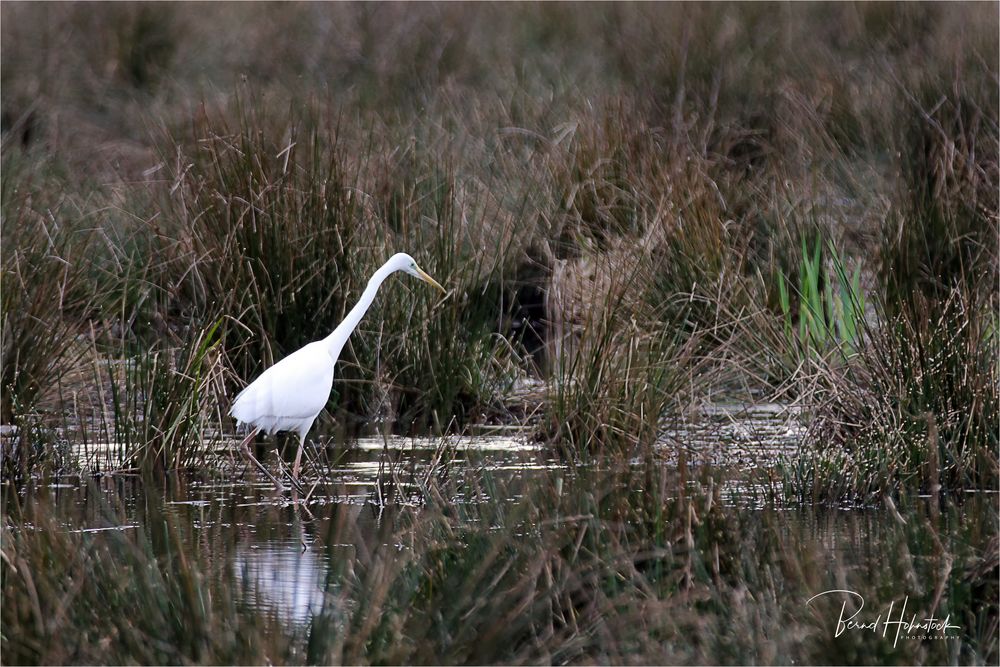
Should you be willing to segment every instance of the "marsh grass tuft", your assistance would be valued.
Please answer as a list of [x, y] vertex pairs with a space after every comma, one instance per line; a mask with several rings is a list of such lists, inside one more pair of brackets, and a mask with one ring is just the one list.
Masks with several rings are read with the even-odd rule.
[[841, 496], [864, 498], [879, 494], [904, 492], [927, 493], [957, 492], [974, 488], [997, 488], [998, 471], [996, 423], [1000, 413], [995, 316], [967, 294], [956, 290], [944, 304], [927, 303], [917, 311], [887, 317], [887, 322], [867, 336], [853, 362], [842, 373], [830, 374], [826, 399], [821, 405], [814, 429], [823, 442], [816, 462], [828, 460], [827, 468], [815, 469], [814, 494], [825, 498]]
[[93, 232], [79, 228], [79, 216], [72, 201], [52, 197], [51, 186], [44, 173], [31, 173], [25, 157], [5, 155], [2, 191], [3, 206], [2, 309], [2, 401], [0, 405], [0, 421], [10, 425], [16, 416], [33, 412], [43, 395], [72, 362], [71, 356], [77, 328], [96, 297], [90, 293], [88, 254], [93, 246]]
[[[831, 244], [826, 251], [833, 271], [827, 271], [822, 245], [819, 239], [810, 252], [803, 238], [798, 287], [790, 287], [780, 272], [777, 277], [779, 303], [784, 322], [785, 335], [790, 345], [801, 350], [801, 354], [822, 354], [835, 348], [846, 356], [856, 349], [864, 330], [865, 300], [861, 285], [861, 266], [857, 265], [852, 275], [848, 275], [844, 262]], [[793, 295], [799, 303], [796, 316], [792, 304]]]
[[104, 345], [105, 352], [100, 354], [95, 340], [92, 348], [93, 384], [101, 388], [98, 404], [89, 403], [77, 416], [78, 432], [86, 459], [91, 445], [100, 445], [97, 458], [90, 457], [89, 465], [109, 469], [135, 469], [146, 472], [182, 469], [205, 463], [207, 455], [214, 443], [210, 428], [221, 420], [225, 394], [224, 369], [219, 353], [217, 335], [219, 327], [217, 323], [207, 330], [197, 333], [191, 343], [130, 350], [122, 339], [115, 345]]
[[608, 454], [614, 458], [648, 451], [659, 441], [662, 417], [682, 404], [685, 391], [691, 389], [704, 365], [698, 362], [699, 336], [691, 336], [683, 327], [684, 312], [666, 308], [654, 309], [640, 299], [625, 296], [637, 288], [649, 267], [646, 257], [639, 264], [619, 266], [608, 286], [608, 297], [598, 297], [593, 305], [557, 327], [554, 334], [559, 337], [549, 383], [546, 414], [539, 435], [550, 442], [568, 459], [585, 461]]

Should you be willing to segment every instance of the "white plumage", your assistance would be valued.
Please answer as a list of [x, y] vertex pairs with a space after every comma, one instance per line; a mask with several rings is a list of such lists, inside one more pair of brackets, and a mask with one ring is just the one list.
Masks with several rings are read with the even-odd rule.
[[[331, 392], [334, 375], [335, 359], [330, 357], [322, 342], [318, 341], [309, 344], [288, 356], [269, 368], [237, 396], [230, 413], [239, 423], [251, 425], [269, 434], [281, 431], [295, 431], [303, 438], [325, 405]], [[309, 391], [302, 393], [303, 387], [308, 387]]]
[[374, 273], [359, 301], [335, 330], [324, 339], [307, 344], [266, 370], [236, 397], [230, 412], [240, 425], [248, 425], [252, 430], [241, 445], [243, 452], [280, 488], [280, 483], [250, 454], [248, 445], [260, 430], [270, 434], [282, 431], [297, 432], [300, 440], [293, 469], [293, 480], [297, 480], [305, 437], [317, 417], [325, 406], [331, 392], [336, 361], [351, 334], [373, 301], [380, 286], [388, 276], [397, 271], [403, 271], [429, 283], [445, 293], [444, 288], [418, 267], [413, 258], [404, 253], [397, 253]]

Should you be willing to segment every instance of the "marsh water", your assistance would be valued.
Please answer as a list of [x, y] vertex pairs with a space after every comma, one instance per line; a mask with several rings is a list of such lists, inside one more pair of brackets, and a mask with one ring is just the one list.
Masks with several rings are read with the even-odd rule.
[[[420, 439], [394, 437], [361, 439], [342, 447], [310, 448], [302, 491], [278, 490], [234, 453], [236, 440], [223, 440], [211, 469], [167, 474], [153, 484], [130, 472], [73, 475], [26, 486], [17, 493], [19, 505], [43, 498], [51, 504], [56, 529], [70, 533], [86, 533], [175, 530], [186, 557], [199, 563], [203, 572], [235, 582], [240, 603], [292, 627], [306, 627], [330, 594], [331, 572], [379, 548], [397, 525], [420, 514], [430, 480], [461, 476], [467, 483], [440, 487], [454, 490], [444, 502], [459, 507], [488, 502], [515, 509], [533, 485], [559, 484], [580, 471], [559, 460], [550, 450], [517, 433]], [[818, 508], [809, 506], [774, 507], [753, 472], [776, 466], [781, 458], [794, 456], [803, 428], [798, 415], [778, 406], [711, 406], [694, 419], [667, 427], [657, 458], [631, 461], [631, 466], [676, 465], [681, 455], [692, 469], [707, 465], [730, 468], [721, 499], [727, 506], [769, 522], [789, 543], [815, 545], [824, 560], [818, 566], [902, 598], [916, 582], [898, 582], [893, 568], [883, 568], [885, 557], [912, 529], [893, 507]], [[935, 519], [950, 543], [967, 544], [976, 539], [963, 536], [967, 527], [992, 521], [996, 497], [970, 493], [960, 514]], [[283, 465], [275, 447], [266, 445], [257, 451], [272, 470]], [[83, 464], [99, 462], [103, 449], [92, 446], [79, 452]], [[735, 533], [730, 538], [738, 544], [747, 538]], [[393, 544], [399, 550], [416, 548], [411, 544]], [[700, 482], [688, 481], [693, 493]]]

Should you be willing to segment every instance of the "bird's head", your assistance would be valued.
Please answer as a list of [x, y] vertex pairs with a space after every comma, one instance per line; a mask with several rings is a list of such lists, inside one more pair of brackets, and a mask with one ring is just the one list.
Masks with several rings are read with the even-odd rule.
[[402, 271], [411, 275], [433, 286], [445, 294], [448, 292], [433, 278], [420, 268], [412, 257], [405, 253], [397, 253], [389, 260], [389, 264], [395, 271]]

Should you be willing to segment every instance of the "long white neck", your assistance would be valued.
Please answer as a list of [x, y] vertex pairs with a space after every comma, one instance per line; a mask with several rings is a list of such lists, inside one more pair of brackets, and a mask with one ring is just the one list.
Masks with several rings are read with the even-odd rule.
[[375, 272], [369, 281], [360, 299], [333, 332], [323, 340], [331, 357], [336, 360], [351, 334], [357, 326], [373, 302], [380, 286], [393, 271], [388, 262]]

